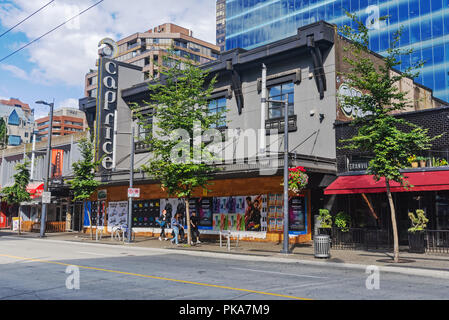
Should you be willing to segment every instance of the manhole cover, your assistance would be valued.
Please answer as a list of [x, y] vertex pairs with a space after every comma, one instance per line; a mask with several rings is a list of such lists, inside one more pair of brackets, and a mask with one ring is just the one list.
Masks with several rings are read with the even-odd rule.
[[[395, 263], [394, 260], [395, 259], [379, 259], [381, 260], [377, 260], [377, 262], [388, 263]], [[407, 259], [398, 259], [400, 260], [396, 263], [411, 263], [415, 262], [415, 260]]]

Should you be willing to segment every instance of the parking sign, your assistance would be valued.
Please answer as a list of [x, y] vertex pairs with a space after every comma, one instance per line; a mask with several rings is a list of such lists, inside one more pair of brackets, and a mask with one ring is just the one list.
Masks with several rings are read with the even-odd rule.
[[140, 188], [128, 188], [128, 197], [133, 198], [139, 198], [140, 196]]

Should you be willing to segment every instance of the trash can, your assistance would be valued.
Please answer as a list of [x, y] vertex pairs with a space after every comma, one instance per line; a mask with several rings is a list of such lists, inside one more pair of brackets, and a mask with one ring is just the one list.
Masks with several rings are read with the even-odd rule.
[[314, 238], [314, 254], [315, 258], [330, 258], [330, 236], [328, 235], [316, 235]]

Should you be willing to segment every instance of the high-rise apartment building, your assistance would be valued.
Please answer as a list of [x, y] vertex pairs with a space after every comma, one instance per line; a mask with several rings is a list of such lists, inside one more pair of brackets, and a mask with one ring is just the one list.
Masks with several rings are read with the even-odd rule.
[[[85, 114], [83, 111], [72, 108], [61, 108], [54, 111], [53, 118], [52, 136], [62, 136], [76, 133], [84, 131], [88, 127]], [[46, 140], [48, 137], [48, 132], [50, 123], [48, 116], [36, 120], [37, 140], [38, 141]]]
[[[151, 77], [157, 77], [159, 73], [159, 66], [166, 63], [163, 58], [169, 48], [173, 47], [175, 54], [181, 58], [189, 58], [200, 64], [206, 63], [215, 60], [220, 52], [219, 47], [208, 42], [193, 37], [193, 31], [170, 23], [166, 23], [142, 33], [136, 33], [118, 41], [119, 53], [116, 59], [118, 61], [129, 63], [143, 68], [142, 72], [144, 73], [143, 79], [145, 80]], [[95, 98], [97, 93], [97, 71], [92, 71], [86, 75], [85, 84], [85, 96]]]
[[[370, 27], [370, 49], [381, 54], [385, 54], [395, 32], [403, 25], [403, 31], [400, 42], [400, 47], [404, 49], [412, 48], [416, 51], [411, 55], [406, 55], [402, 57], [400, 69], [404, 70], [413, 63], [422, 60], [426, 61], [419, 76], [414, 80], [434, 90], [434, 95], [449, 102], [449, 0], [244, 0], [226, 0], [226, 32], [225, 36], [226, 50], [237, 48], [251, 49], [296, 34], [298, 28], [320, 20], [324, 20], [339, 26], [351, 24], [350, 19], [346, 16], [345, 10], [355, 14]], [[376, 22], [377, 17], [390, 16], [387, 21]]]
[[226, 0], [217, 0], [216, 5], [216, 42], [217, 46], [219, 46], [221, 51], [225, 51], [226, 29]]

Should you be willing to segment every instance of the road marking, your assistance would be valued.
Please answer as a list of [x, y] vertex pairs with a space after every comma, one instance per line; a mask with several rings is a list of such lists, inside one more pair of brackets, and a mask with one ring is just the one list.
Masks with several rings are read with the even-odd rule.
[[293, 296], [279, 294], [260, 291], [248, 289], [237, 288], [225, 286], [196, 282], [155, 276], [140, 274], [113, 270], [100, 268], [84, 266], [52, 261], [43, 260], [23, 257], [14, 256], [10, 255], [0, 254], [0, 256], [5, 257], [11, 258], [19, 260], [30, 261], [52, 264], [66, 266], [75, 266], [81, 269], [86, 269], [106, 272], [120, 274], [135, 276], [140, 277], [181, 283], [215, 288], [246, 292], [259, 294], [264, 295], [275, 296], [284, 298], [300, 300], [312, 300], [310, 299]]
[[246, 271], [258, 272], [265, 273], [277, 274], [282, 275], [293, 276], [300, 277], [313, 278], [324, 279], [328, 279], [328, 277], [315, 276], [307, 275], [292, 274], [279, 272], [270, 271], [262, 270], [250, 269], [233, 267], [229, 267], [229, 269], [241, 270]]
[[90, 252], [77, 252], [83, 254], [87, 254], [101, 256], [111, 256], [107, 254], [102, 254]]

